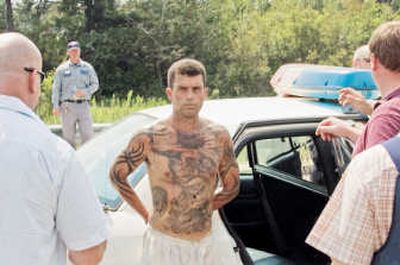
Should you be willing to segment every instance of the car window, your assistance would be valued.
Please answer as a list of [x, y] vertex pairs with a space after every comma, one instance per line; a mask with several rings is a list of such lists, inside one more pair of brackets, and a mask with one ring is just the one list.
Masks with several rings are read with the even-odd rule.
[[291, 145], [289, 141], [290, 138], [286, 137], [283, 137], [279, 138], [265, 139], [256, 141], [256, 148], [258, 156], [261, 160], [258, 160], [260, 164], [265, 165], [267, 164], [267, 161], [271, 161], [275, 159], [274, 158], [278, 157], [283, 153], [289, 152], [291, 149]]
[[334, 153], [335, 161], [338, 168], [338, 172], [340, 176], [342, 175], [350, 162], [352, 157], [352, 152], [354, 148], [354, 144], [349, 140], [345, 138], [341, 138], [337, 137], [332, 140], [332, 144]]
[[238, 156], [237, 157], [237, 161], [239, 168], [240, 174], [241, 176], [245, 176], [252, 175], [252, 170], [249, 164], [247, 148], [247, 146], [243, 147], [245, 148], [242, 148]]
[[323, 180], [323, 172], [319, 165], [319, 155], [314, 140], [312, 136], [294, 136], [290, 137], [285, 137], [268, 139], [256, 140], [255, 145], [258, 164], [283, 172], [297, 178], [320, 185], [324, 185]]
[[[132, 136], [136, 134], [141, 129], [153, 123], [156, 119], [151, 116], [136, 113], [100, 134], [79, 149], [77, 153], [80, 160], [83, 165], [86, 172], [90, 177], [96, 192], [102, 204], [107, 206], [112, 209], [116, 209], [121, 204], [121, 199], [117, 191], [113, 188], [109, 179], [109, 174], [110, 168], [116, 157], [127, 145]], [[146, 166], [143, 164], [129, 176], [129, 182], [134, 188], [146, 173]]]

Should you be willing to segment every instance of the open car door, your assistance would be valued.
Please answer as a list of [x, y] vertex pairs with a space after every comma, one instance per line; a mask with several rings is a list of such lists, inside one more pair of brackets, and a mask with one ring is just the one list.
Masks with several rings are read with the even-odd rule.
[[[339, 179], [339, 172], [343, 171], [351, 157], [351, 148], [343, 139], [333, 142], [325, 142], [315, 136], [315, 131], [318, 121], [299, 121], [290, 124], [280, 123], [245, 127], [234, 140], [236, 153], [240, 169], [240, 192], [236, 199], [224, 207], [223, 211], [227, 224], [234, 230], [246, 247], [273, 253], [295, 262], [294, 264], [325, 264], [330, 260], [326, 256], [305, 244], [305, 239], [328, 200]], [[276, 256], [271, 256], [270, 259], [276, 259]]]

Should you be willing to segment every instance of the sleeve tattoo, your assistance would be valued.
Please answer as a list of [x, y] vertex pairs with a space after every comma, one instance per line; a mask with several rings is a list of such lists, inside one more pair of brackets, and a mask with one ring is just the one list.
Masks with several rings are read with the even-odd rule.
[[132, 188], [129, 184], [127, 179], [130, 174], [142, 163], [146, 160], [146, 158], [149, 140], [149, 136], [143, 133], [136, 136], [131, 140], [126, 149], [122, 151], [115, 161], [110, 171], [110, 178], [113, 185], [124, 199], [137, 211], [142, 215], [146, 221], [148, 217], [148, 213], [141, 201]]
[[222, 181], [223, 187], [222, 191], [216, 194], [214, 198], [213, 208], [216, 209], [220, 208], [227, 203], [236, 197], [239, 192], [239, 169], [234, 155], [232, 143], [228, 134], [224, 135], [224, 146], [222, 159], [219, 168], [219, 173], [221, 181]]

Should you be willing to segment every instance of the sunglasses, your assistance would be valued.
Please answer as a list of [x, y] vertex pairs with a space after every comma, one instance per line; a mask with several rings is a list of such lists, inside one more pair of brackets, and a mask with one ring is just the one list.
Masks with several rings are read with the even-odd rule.
[[31, 73], [36, 73], [40, 75], [40, 82], [42, 83], [45, 77], [45, 73], [32, 67], [24, 67], [24, 71]]

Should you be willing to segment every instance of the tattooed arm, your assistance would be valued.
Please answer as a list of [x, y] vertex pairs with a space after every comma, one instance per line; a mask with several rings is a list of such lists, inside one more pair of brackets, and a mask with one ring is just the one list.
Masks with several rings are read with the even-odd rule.
[[117, 190], [125, 201], [141, 215], [147, 223], [149, 220], [149, 214], [147, 210], [133, 189], [129, 184], [127, 180], [128, 176], [132, 172], [142, 163], [146, 160], [147, 150], [149, 149], [150, 139], [149, 134], [141, 133], [132, 138], [132, 139], [125, 150], [124, 149], [116, 159], [110, 171], [110, 178], [113, 185]]
[[213, 205], [213, 209], [219, 209], [227, 203], [236, 197], [239, 192], [239, 171], [237, 163], [234, 154], [231, 139], [228, 132], [224, 131], [223, 137], [224, 147], [222, 159], [220, 163], [219, 170], [219, 175], [223, 185], [222, 191], [216, 194], [214, 198]]

